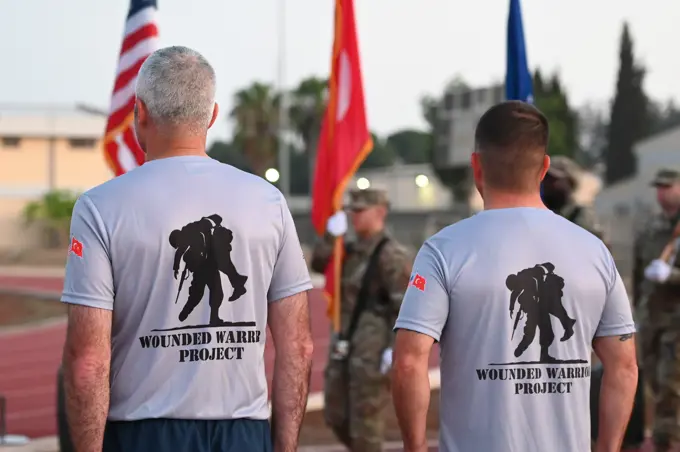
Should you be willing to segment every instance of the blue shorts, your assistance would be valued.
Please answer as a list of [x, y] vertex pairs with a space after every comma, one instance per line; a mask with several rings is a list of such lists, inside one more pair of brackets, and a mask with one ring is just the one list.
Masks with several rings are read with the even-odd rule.
[[135, 421], [108, 421], [105, 430], [103, 452], [260, 452], [272, 452], [271, 428], [267, 420], [242, 419], [224, 420], [190, 420], [168, 419], [150, 419]]

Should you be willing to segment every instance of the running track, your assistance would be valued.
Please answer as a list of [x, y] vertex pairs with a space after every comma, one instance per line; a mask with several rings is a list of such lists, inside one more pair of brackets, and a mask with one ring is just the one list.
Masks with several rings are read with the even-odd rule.
[[[32, 438], [55, 435], [57, 431], [56, 422], [56, 377], [65, 336], [65, 322], [59, 322], [51, 325], [33, 328], [22, 331], [0, 333], [0, 393], [7, 398], [8, 433], [25, 435]], [[315, 393], [323, 390], [323, 370], [326, 363], [329, 339], [329, 323], [325, 313], [326, 306], [320, 291], [313, 290], [311, 296], [312, 327], [315, 345], [311, 385], [311, 392]], [[10, 289], [38, 291], [58, 297], [63, 287], [61, 277], [34, 277], [0, 276], [0, 287], [6, 292]], [[274, 354], [271, 344], [268, 340], [265, 355], [268, 380], [271, 386], [271, 375]], [[430, 362], [432, 368], [437, 366], [437, 351], [433, 350]]]

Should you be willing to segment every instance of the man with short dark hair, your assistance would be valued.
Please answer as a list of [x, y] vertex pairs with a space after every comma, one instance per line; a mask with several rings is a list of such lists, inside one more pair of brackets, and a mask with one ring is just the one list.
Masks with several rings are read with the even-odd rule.
[[638, 376], [633, 337], [635, 328], [626, 291], [611, 255], [600, 239], [546, 208], [540, 198], [540, 185], [551, 163], [546, 153], [549, 125], [544, 115], [532, 105], [512, 100], [492, 107], [478, 120], [472, 164], [475, 183], [484, 201], [484, 211], [448, 227], [427, 240], [418, 253], [396, 325], [397, 334], [394, 350], [393, 398], [407, 451], [426, 451], [426, 418], [430, 396], [428, 361], [433, 342], [441, 342], [440, 450], [446, 452], [479, 451], [499, 452], [524, 451], [577, 452], [591, 450], [589, 411], [591, 345], [605, 366], [600, 413], [600, 431], [596, 451], [619, 451], [631, 409]]

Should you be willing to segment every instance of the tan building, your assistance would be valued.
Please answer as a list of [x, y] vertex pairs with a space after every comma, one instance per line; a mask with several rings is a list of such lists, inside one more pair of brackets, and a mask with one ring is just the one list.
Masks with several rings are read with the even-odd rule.
[[101, 142], [107, 118], [105, 113], [82, 107], [63, 108], [59, 107], [48, 107], [44, 108], [0, 105], [0, 250], [31, 248], [35, 243], [35, 235], [23, 225], [22, 211], [30, 201], [38, 199], [50, 189], [64, 189], [80, 193], [111, 178], [112, 174], [105, 161]]

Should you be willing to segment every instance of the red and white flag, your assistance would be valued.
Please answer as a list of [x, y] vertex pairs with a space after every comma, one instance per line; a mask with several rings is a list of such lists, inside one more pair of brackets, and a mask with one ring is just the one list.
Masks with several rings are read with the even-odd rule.
[[135, 85], [140, 67], [149, 55], [159, 48], [159, 34], [155, 19], [157, 8], [156, 0], [132, 0], [126, 21], [125, 28], [111, 101], [108, 120], [103, 143], [106, 160], [114, 174], [118, 176], [143, 164], [145, 157], [136, 139], [134, 128]]

